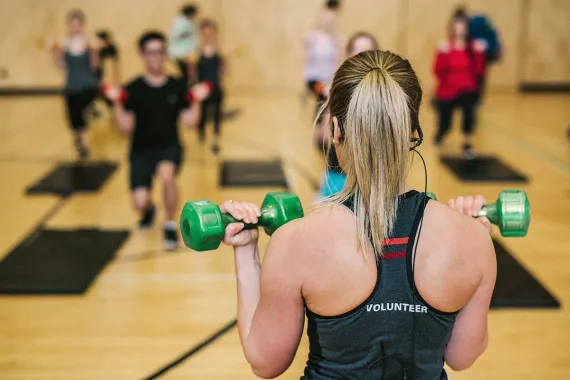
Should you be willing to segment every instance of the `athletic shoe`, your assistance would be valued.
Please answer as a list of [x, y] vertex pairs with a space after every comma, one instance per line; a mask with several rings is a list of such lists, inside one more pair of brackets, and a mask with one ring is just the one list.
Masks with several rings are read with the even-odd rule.
[[477, 155], [476, 152], [473, 147], [469, 144], [464, 144], [463, 149], [463, 153], [464, 157], [466, 160], [470, 160], [475, 159]]
[[174, 250], [178, 248], [179, 247], [178, 234], [177, 230], [165, 227], [164, 230], [164, 245], [167, 250]]
[[152, 203], [145, 212], [139, 222], [139, 228], [143, 230], [146, 230], [151, 228], [154, 222], [156, 212], [156, 208]]

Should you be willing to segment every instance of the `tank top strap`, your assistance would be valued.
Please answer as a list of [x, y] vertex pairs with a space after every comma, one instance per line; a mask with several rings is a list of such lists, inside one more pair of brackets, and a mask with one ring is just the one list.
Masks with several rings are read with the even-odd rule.
[[[412, 250], [419, 221], [420, 221], [428, 199], [424, 193], [420, 193], [414, 190], [411, 190], [399, 196], [399, 203], [394, 230], [390, 237], [384, 240], [382, 246], [382, 256], [377, 260], [378, 264], [391, 260], [400, 259], [404, 259], [402, 268], [406, 269], [405, 260], [407, 256], [412, 254]], [[354, 198], [349, 198], [342, 204], [354, 213]], [[369, 235], [370, 241], [372, 241], [371, 235]], [[404, 269], [403, 273], [405, 276], [406, 272]], [[373, 247], [376, 252], [377, 247]]]
[[379, 284], [378, 288], [383, 294], [376, 294], [383, 302], [393, 297], [403, 300], [411, 297], [411, 287], [408, 286], [409, 280], [409, 273], [408, 268], [413, 251], [419, 222], [423, 215], [427, 201], [425, 194], [414, 191], [405, 194], [400, 200], [395, 226], [392, 235], [383, 241], [382, 255], [379, 261], [382, 266], [382, 276], [378, 277]]

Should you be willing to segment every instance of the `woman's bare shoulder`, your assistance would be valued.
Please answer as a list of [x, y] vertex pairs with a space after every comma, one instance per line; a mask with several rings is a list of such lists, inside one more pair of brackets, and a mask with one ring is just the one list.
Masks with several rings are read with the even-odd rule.
[[460, 213], [439, 202], [430, 201], [427, 206], [418, 247], [416, 275], [416, 283], [425, 300], [433, 306], [442, 311], [455, 311], [463, 307], [476, 291], [484, 274], [492, 264], [494, 259], [494, 250], [490, 236], [485, 227], [473, 218]]
[[344, 206], [339, 205], [328, 207], [321, 207], [309, 212], [302, 218], [294, 220], [282, 226], [275, 232], [282, 240], [300, 247], [304, 247], [305, 253], [320, 250], [318, 248], [330, 243], [333, 236], [337, 239], [350, 238], [354, 237], [355, 225], [352, 212]]
[[465, 215], [453, 209], [442, 203], [435, 201], [430, 201], [426, 209], [424, 220], [424, 228], [436, 236], [438, 236], [438, 240], [448, 242], [449, 247], [454, 251], [463, 252], [467, 254], [484, 247], [491, 241], [490, 236], [485, 227], [474, 218]]

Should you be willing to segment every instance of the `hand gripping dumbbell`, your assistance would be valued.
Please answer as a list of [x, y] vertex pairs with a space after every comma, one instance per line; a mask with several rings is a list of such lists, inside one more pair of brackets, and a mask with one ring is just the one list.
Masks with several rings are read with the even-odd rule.
[[[180, 223], [183, 240], [186, 246], [197, 251], [205, 251], [217, 249], [223, 240], [226, 226], [232, 223], [242, 223], [226, 213], [222, 213], [218, 205], [206, 200], [200, 200], [186, 203], [181, 214]], [[261, 207], [261, 215], [257, 224], [245, 224], [245, 229], [252, 229], [262, 226], [268, 235], [272, 235], [279, 227], [293, 220], [304, 217], [302, 206], [298, 197], [288, 192], [274, 192], [266, 195]]]
[[[526, 192], [519, 190], [505, 190], [500, 192], [498, 200], [491, 204], [483, 206], [476, 217], [487, 217], [491, 223], [498, 226], [502, 236], [507, 237], [523, 237], [527, 235], [531, 219], [530, 204]], [[425, 194], [432, 199], [436, 200], [435, 194], [429, 192]]]

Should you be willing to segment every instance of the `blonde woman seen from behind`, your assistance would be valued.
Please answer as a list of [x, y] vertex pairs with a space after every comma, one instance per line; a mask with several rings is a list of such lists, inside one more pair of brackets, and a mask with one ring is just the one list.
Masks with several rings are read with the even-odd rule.
[[[368, 51], [347, 59], [336, 72], [326, 108], [332, 116], [334, 147], [347, 180], [344, 190], [327, 200], [321, 209], [304, 218], [293, 221], [277, 230], [270, 241], [262, 264], [260, 259], [257, 230], [243, 230], [242, 223], [227, 226], [224, 243], [233, 246], [238, 286], [238, 327], [244, 354], [256, 375], [263, 378], [279, 377], [290, 365], [299, 345], [306, 313], [308, 323], [309, 353], [303, 379], [337, 379], [432, 380], [447, 379], [444, 363], [457, 371], [470, 367], [487, 347], [487, 316], [496, 276], [496, 264], [488, 220], [471, 218], [485, 203], [481, 196], [455, 199], [447, 206], [427, 199], [425, 194], [407, 188], [406, 179], [411, 159], [411, 139], [415, 137], [422, 94], [418, 79], [409, 62], [390, 52]], [[261, 212], [255, 204], [228, 201], [222, 205], [223, 210], [246, 223], [256, 223]]]

